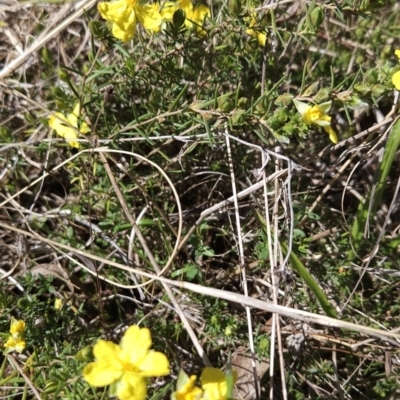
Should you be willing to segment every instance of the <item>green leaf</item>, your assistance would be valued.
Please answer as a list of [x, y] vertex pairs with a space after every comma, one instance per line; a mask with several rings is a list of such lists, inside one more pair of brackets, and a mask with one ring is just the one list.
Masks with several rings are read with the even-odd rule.
[[[314, 294], [322, 308], [329, 317], [336, 318], [337, 314], [336, 310], [334, 308], [330, 303], [324, 292], [310, 273], [293, 251], [291, 251], [289, 257], [290, 264], [293, 269], [298, 273], [305, 283]], [[280, 240], [280, 244], [283, 254], [286, 256], [288, 252], [287, 246]], [[258, 218], [263, 226], [264, 229], [266, 229], [266, 223], [264, 218], [257, 212]]]
[[[325, 312], [329, 317], [335, 318], [337, 317], [337, 313], [335, 309], [331, 304], [323, 291], [316, 281], [309, 272], [307, 268], [303, 264], [293, 251], [292, 251], [289, 256], [290, 265], [293, 267], [316, 297], [319, 303]], [[287, 248], [284, 243], [280, 242], [280, 244], [284, 254], [287, 255]]]

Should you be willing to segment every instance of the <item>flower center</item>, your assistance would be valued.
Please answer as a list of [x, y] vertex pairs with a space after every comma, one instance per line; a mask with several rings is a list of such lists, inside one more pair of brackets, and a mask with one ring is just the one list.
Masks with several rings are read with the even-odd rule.
[[310, 117], [311, 121], [321, 120], [323, 116], [319, 108], [315, 108], [313, 107], [310, 112]]
[[138, 373], [139, 371], [139, 369], [132, 364], [128, 362], [124, 362], [123, 365], [123, 370], [126, 372], [131, 372]]

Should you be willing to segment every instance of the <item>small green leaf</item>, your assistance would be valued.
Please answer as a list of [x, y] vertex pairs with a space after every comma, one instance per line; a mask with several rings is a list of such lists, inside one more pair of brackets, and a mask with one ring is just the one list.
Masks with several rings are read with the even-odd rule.
[[235, 109], [232, 113], [231, 120], [233, 125], [240, 125], [244, 123], [246, 118], [246, 113], [244, 110], [240, 109]]
[[293, 95], [289, 93], [285, 93], [281, 95], [276, 99], [274, 104], [282, 107], [283, 106], [289, 106], [293, 99]]

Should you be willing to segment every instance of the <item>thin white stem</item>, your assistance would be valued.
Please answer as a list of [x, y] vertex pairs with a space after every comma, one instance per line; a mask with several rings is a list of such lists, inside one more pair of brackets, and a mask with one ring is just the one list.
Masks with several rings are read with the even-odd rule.
[[[230, 170], [232, 187], [234, 207], [236, 220], [237, 235], [239, 255], [239, 262], [242, 278], [242, 283], [244, 294], [248, 298], [248, 290], [245, 264], [243, 244], [239, 211], [239, 207], [236, 186], [234, 169], [232, 159], [232, 155], [230, 143], [227, 126], [227, 123], [225, 126], [225, 134], [229, 166]], [[259, 385], [255, 360], [255, 352], [253, 334], [251, 314], [250, 307], [245, 307], [248, 328], [249, 344], [252, 357], [252, 364], [256, 399], [259, 400]]]

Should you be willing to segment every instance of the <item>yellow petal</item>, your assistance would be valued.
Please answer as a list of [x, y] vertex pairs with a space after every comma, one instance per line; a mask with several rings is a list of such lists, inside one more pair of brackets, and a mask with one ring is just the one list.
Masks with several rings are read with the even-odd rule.
[[266, 43], [266, 34], [264, 33], [258, 33], [257, 37], [259, 45], [263, 47], [265, 47]]
[[98, 362], [93, 362], [86, 365], [83, 371], [83, 376], [86, 381], [92, 386], [97, 387], [101, 387], [109, 385], [119, 380], [123, 374], [122, 370], [119, 371], [115, 370], [111, 370], [108, 363], [101, 361], [96, 361]]
[[125, 361], [137, 366], [145, 359], [152, 344], [150, 331], [146, 328], [141, 329], [137, 326], [133, 325], [128, 328], [123, 337], [120, 344], [123, 352], [123, 356]]
[[16, 341], [15, 350], [16, 351], [19, 353], [20, 353], [24, 350], [26, 346], [26, 342], [25, 341], [21, 339], [17, 339]]
[[174, 392], [175, 399], [178, 400], [195, 400], [200, 399], [202, 394], [202, 390], [198, 387], [195, 386], [196, 376], [192, 375], [186, 383], [181, 389]]
[[13, 337], [9, 337], [7, 341], [5, 342], [4, 347], [7, 348], [11, 348], [15, 346], [16, 341]]
[[108, 363], [97, 361], [98, 362], [93, 362], [86, 365], [83, 371], [83, 376], [86, 381], [92, 386], [97, 387], [101, 387], [109, 385], [119, 380], [122, 375], [122, 371], [116, 371], [110, 370]]
[[[78, 118], [80, 115], [80, 107], [79, 103], [77, 103], [74, 108], [73, 112], [70, 114], [68, 114], [67, 119], [69, 123], [73, 126], [78, 128]], [[79, 128], [80, 132], [84, 134], [88, 133], [91, 130], [86, 122], [82, 122]]]
[[249, 27], [246, 31], [247, 34], [255, 38], [257, 38], [257, 33], [254, 29], [250, 28]]
[[200, 4], [193, 9], [193, 12], [191, 18], [192, 21], [201, 26], [202, 26], [206, 17], [210, 17], [210, 8], [204, 4]]
[[73, 112], [67, 115], [67, 120], [69, 124], [75, 127], [78, 127], [78, 118], [79, 114], [80, 113], [76, 114]]
[[135, 8], [139, 22], [143, 25], [145, 29], [154, 31], [158, 31], [163, 21], [162, 15], [158, 12], [158, 7], [156, 4], [155, 7], [149, 4], [144, 6], [138, 6]]
[[18, 351], [16, 352], [20, 353], [24, 350], [26, 346], [26, 342], [20, 338], [9, 337], [4, 346], [7, 350], [9, 352], [14, 351]]
[[[78, 139], [78, 132], [73, 128], [68, 125], [78, 128], [78, 119], [80, 111], [79, 103], [77, 103], [74, 108], [72, 113], [68, 114], [66, 118], [62, 113], [57, 112], [49, 117], [49, 126], [56, 131], [59, 136], [65, 138], [72, 147], [79, 148], [80, 144], [74, 139]], [[90, 128], [86, 122], [82, 122], [80, 128], [79, 126], [79, 131], [84, 134], [89, 132]]]
[[[396, 89], [396, 90], [400, 91], [400, 71], [395, 72], [392, 77], [392, 82]], [[400, 50], [399, 51], [400, 53]]]
[[80, 113], [80, 106], [79, 102], [77, 103], [76, 103], [73, 110], [71, 114], [77, 117], [79, 117]]
[[331, 123], [331, 117], [326, 115], [322, 116], [320, 116], [320, 118], [313, 121], [314, 124], [322, 127], [329, 126]]
[[125, 373], [120, 381], [116, 383], [114, 393], [120, 400], [145, 400], [147, 393], [147, 387], [146, 380], [142, 378], [138, 375], [133, 373], [129, 372]]
[[206, 367], [203, 371], [201, 375], [201, 382], [205, 393], [205, 397], [209, 400], [221, 400], [226, 399], [227, 393], [227, 385], [226, 378], [223, 372], [216, 368], [212, 368]]
[[57, 310], [61, 310], [61, 309], [63, 305], [63, 301], [61, 299], [57, 298], [56, 300], [55, 298], [54, 307]]
[[99, 339], [93, 348], [93, 353], [96, 360], [104, 359], [113, 358], [120, 360], [121, 352], [122, 352], [120, 346], [110, 341], [100, 340]]
[[257, 14], [253, 13], [252, 12], [251, 17], [246, 17], [245, 20], [247, 22], [249, 22], [249, 26], [250, 28], [255, 26], [257, 24], [256, 15]]
[[169, 362], [167, 358], [163, 353], [154, 351], [150, 351], [143, 360], [140, 364], [137, 365], [140, 370], [141, 375], [145, 377], [150, 377], [165, 376], [170, 374], [170, 369]]
[[312, 116], [312, 107], [310, 106], [308, 106], [305, 110], [302, 116], [303, 121], [308, 125], [311, 125], [313, 123]]
[[180, 0], [179, 3], [179, 8], [181, 8], [187, 14], [192, 12], [193, 8], [193, 4], [191, 0]]
[[90, 128], [86, 122], [82, 122], [80, 127], [79, 129], [82, 134], [86, 134], [86, 133], [90, 132]]
[[[49, 118], [49, 125], [52, 129], [56, 130], [58, 135], [62, 137], [63, 137], [62, 130], [67, 126], [61, 122], [63, 121], [67, 121], [67, 119], [63, 114], [59, 112], [55, 112], [53, 116], [52, 114]], [[59, 132], [60, 130], [60, 134]]]
[[136, 24], [133, 24], [129, 26], [121, 26], [115, 23], [114, 23], [112, 27], [112, 32], [113, 36], [120, 40], [124, 42], [126, 42], [130, 40], [135, 36], [136, 32]]
[[336, 134], [334, 130], [330, 127], [332, 126], [327, 126], [323, 128], [329, 135], [330, 140], [335, 144], [339, 143], [338, 142], [338, 139]]
[[65, 123], [62, 121], [68, 122], [67, 118], [59, 112], [55, 113], [59, 118], [58, 118], [53, 115], [49, 117], [49, 126], [56, 131], [59, 136], [64, 138], [68, 140], [69, 144], [73, 147], [79, 148], [79, 143], [74, 140], [78, 138], [78, 135], [76, 131]]
[[395, 52], [394, 52], [398, 59], [399, 58], [400, 60], [400, 50], [395, 50]]
[[193, 11], [192, 10], [190, 11], [185, 11], [185, 26], [189, 29], [191, 29], [193, 26], [192, 19], [192, 15]]
[[124, 21], [128, 23], [136, 23], [136, 18], [135, 13], [133, 7], [128, 6], [126, 0], [119, 0], [111, 2], [103, 2], [98, 4], [98, 10], [102, 17], [106, 20], [112, 21], [113, 22]]
[[134, 35], [136, 31], [136, 27], [137, 19], [135, 11], [133, 7], [127, 5], [126, 0], [118, 0], [110, 3], [108, 2], [98, 4], [98, 9], [102, 17], [105, 19], [113, 22], [112, 33], [116, 38], [126, 42], [131, 39]]
[[257, 25], [256, 14], [253, 13], [251, 16], [246, 19], [249, 23], [249, 27], [246, 31], [247, 34], [257, 39], [259, 44], [259, 45], [264, 47], [266, 43], [266, 34], [261, 31], [264, 29], [260, 29], [254, 30], [253, 27]]
[[96, 361], [88, 364], [84, 369], [83, 374], [86, 381], [93, 386], [100, 387], [108, 385], [118, 380], [122, 377], [124, 370], [124, 366], [121, 357], [121, 347], [109, 341], [99, 340], [94, 347], [93, 351]]
[[172, 21], [173, 17], [173, 14], [177, 11], [179, 7], [173, 2], [167, 1], [164, 5], [161, 11], [161, 15], [165, 22], [166, 21]]
[[72, 147], [79, 149], [80, 148], [80, 144], [79, 142], [75, 140], [76, 138], [77, 140], [78, 136], [75, 130], [71, 128], [66, 127], [63, 131], [62, 137], [64, 137], [69, 145]]
[[206, 35], [206, 31], [202, 27], [207, 16], [210, 16], [210, 10], [208, 6], [202, 4], [196, 7], [191, 9], [188, 6], [184, 9], [186, 17], [185, 22], [185, 26], [190, 29], [194, 29], [197, 33], [197, 35], [202, 37]]
[[19, 336], [17, 335], [21, 334], [25, 329], [25, 322], [22, 320], [12, 320], [10, 329], [10, 333], [14, 336], [15, 335]]

